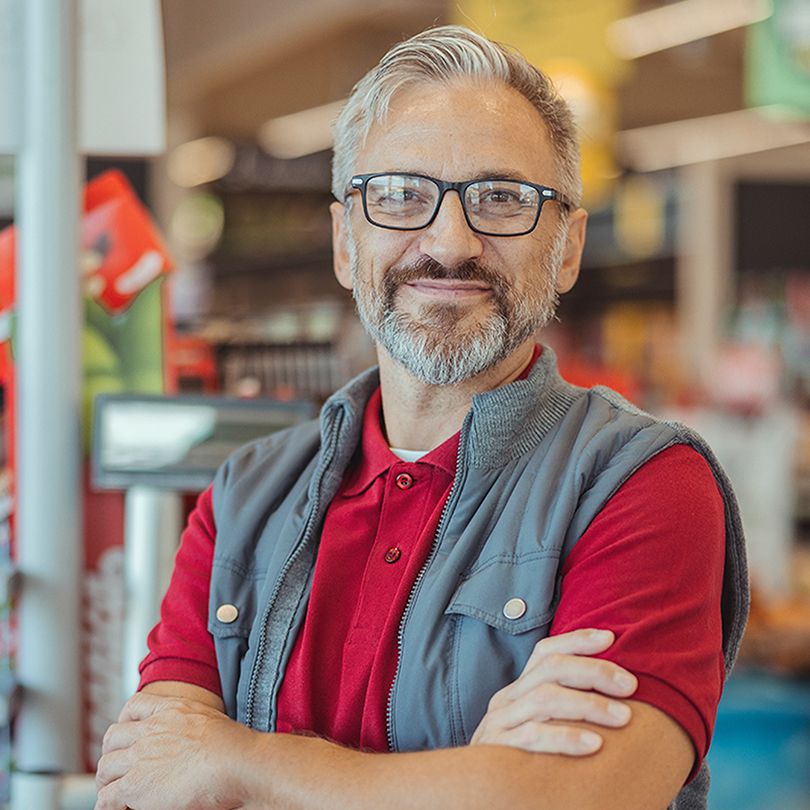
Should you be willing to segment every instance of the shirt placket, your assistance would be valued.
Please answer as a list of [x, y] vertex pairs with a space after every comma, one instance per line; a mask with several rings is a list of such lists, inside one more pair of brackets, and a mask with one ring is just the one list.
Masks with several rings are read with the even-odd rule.
[[354, 623], [347, 639], [347, 645], [360, 645], [366, 647], [381, 636], [392, 601], [409, 567], [409, 562], [420, 537], [423, 526], [426, 499], [430, 492], [432, 472], [426, 465], [399, 463], [393, 465], [387, 474], [376, 535], [370, 550]]

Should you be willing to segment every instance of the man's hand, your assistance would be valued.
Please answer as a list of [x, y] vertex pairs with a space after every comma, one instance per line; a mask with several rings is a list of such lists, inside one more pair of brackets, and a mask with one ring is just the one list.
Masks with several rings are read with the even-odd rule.
[[185, 808], [189, 810], [228, 810], [242, 806], [243, 770], [257, 734], [204, 703], [190, 699], [138, 693], [127, 702], [116, 724], [112, 725], [105, 735], [96, 778], [98, 793], [96, 810], [124, 810], [129, 807], [139, 810], [165, 810], [169, 808]]
[[613, 643], [615, 637], [611, 631], [584, 629], [542, 639], [537, 645], [518, 679], [497, 692], [490, 701], [487, 712], [472, 737], [471, 744], [491, 744], [512, 746], [528, 751], [582, 756], [594, 753], [602, 746], [602, 738], [592, 731], [554, 722], [560, 720], [577, 720], [614, 728], [626, 725], [632, 716], [628, 704], [610, 698], [631, 696], [637, 688], [637, 680], [632, 674], [612, 662], [588, 657], [604, 651]]

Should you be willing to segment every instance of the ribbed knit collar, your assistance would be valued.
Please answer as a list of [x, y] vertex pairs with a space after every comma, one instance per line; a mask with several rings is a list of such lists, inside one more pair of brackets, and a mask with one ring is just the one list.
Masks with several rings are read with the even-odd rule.
[[[584, 391], [565, 382], [558, 374], [556, 356], [550, 347], [545, 346], [527, 377], [475, 396], [466, 419], [468, 465], [484, 469], [500, 467], [537, 445], [551, 428], [559, 421], [571, 405]], [[331, 437], [340, 413], [339, 455], [345, 468], [361, 437], [365, 406], [379, 384], [379, 370], [375, 366], [350, 381], [327, 400], [321, 411], [321, 430], [324, 443]]]

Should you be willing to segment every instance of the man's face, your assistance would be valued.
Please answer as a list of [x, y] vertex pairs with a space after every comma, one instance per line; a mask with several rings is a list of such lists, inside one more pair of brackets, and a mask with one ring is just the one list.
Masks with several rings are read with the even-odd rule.
[[[518, 237], [485, 236], [472, 231], [466, 223], [458, 194], [448, 191], [433, 223], [418, 231], [396, 231], [376, 227], [365, 220], [359, 193], [354, 194], [348, 214], [339, 203], [332, 204], [336, 273], [341, 284], [353, 291], [361, 320], [371, 336], [387, 353], [425, 383], [446, 385], [460, 382], [495, 366], [525, 344], [554, 314], [558, 293], [568, 290], [575, 282], [584, 231], [584, 211], [573, 214], [566, 226], [558, 203], [546, 203], [534, 232]], [[394, 96], [386, 122], [374, 125], [355, 165], [355, 173], [396, 172], [423, 174], [452, 182], [491, 177], [522, 179], [558, 188], [560, 178], [544, 125], [537, 111], [518, 93], [499, 83], [459, 83], [451, 85], [427, 84], [407, 88]]]

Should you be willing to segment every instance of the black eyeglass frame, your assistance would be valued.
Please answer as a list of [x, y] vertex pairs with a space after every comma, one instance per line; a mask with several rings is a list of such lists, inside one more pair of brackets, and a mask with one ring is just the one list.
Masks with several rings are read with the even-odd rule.
[[[529, 234], [537, 227], [544, 203], [550, 200], [556, 201], [568, 210], [574, 210], [577, 206], [570, 198], [553, 188], [519, 179], [506, 177], [490, 177], [458, 182], [445, 181], [427, 175], [404, 172], [377, 172], [356, 175], [351, 178], [349, 187], [344, 198], [344, 203], [353, 191], [360, 191], [365, 217], [369, 223], [377, 227], [393, 230], [406, 231], [421, 230], [430, 226], [437, 216], [446, 193], [451, 190], [458, 192], [465, 219], [468, 226], [473, 232], [488, 236], [504, 237], [521, 236]], [[538, 192], [539, 200], [535, 217], [531, 227], [517, 233], [501, 233], [485, 231], [473, 225], [468, 214], [465, 198], [467, 188], [478, 183], [501, 181], [517, 183], [532, 188]], [[433, 182], [439, 189], [439, 194], [434, 211], [430, 218], [424, 225], [407, 227], [380, 224], [372, 220], [368, 211], [366, 191], [368, 182], [374, 178], [387, 176], [413, 177]]]

